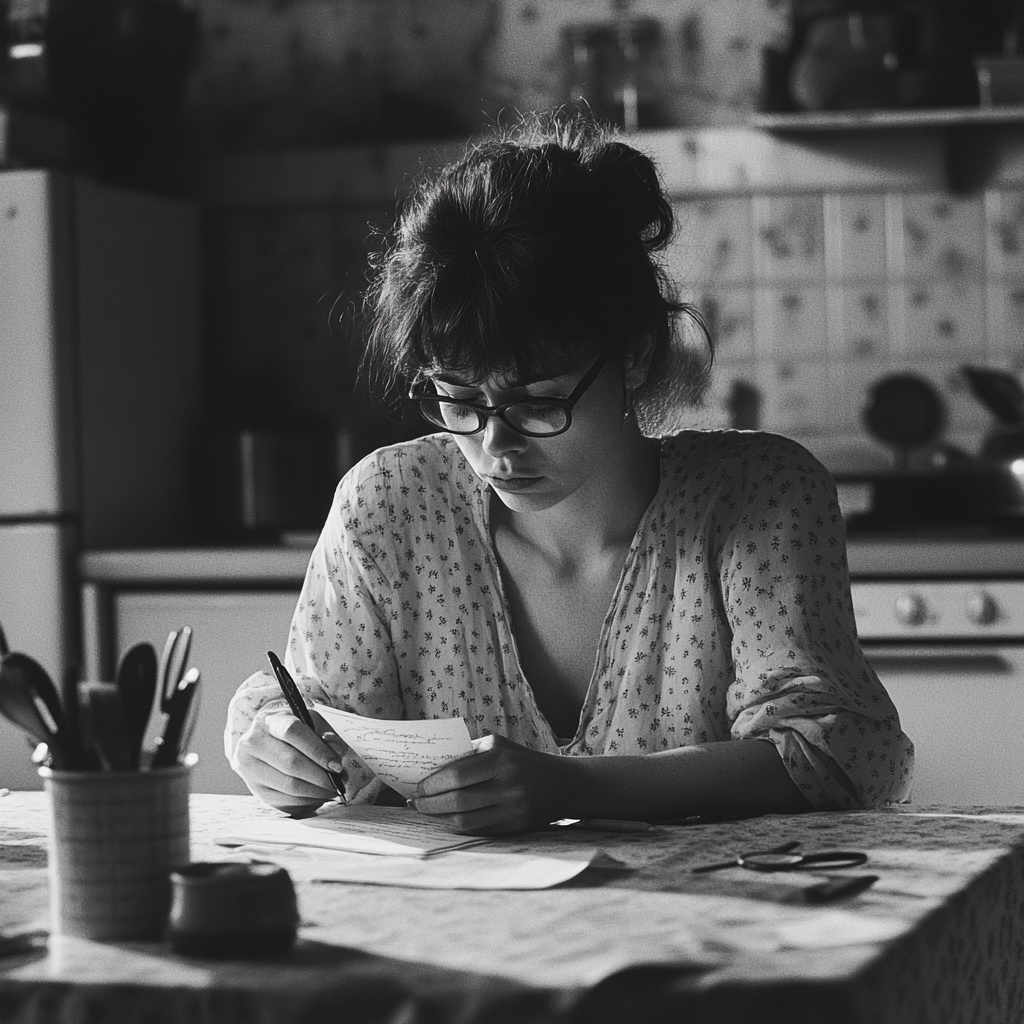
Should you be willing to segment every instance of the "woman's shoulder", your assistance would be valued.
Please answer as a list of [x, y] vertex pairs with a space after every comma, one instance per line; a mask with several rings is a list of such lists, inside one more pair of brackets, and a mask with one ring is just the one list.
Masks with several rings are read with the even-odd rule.
[[378, 490], [397, 480], [406, 483], [417, 480], [427, 485], [458, 481], [471, 471], [451, 435], [438, 433], [424, 436], [378, 448], [360, 459], [348, 472], [341, 482], [350, 489], [361, 490], [369, 487]]
[[450, 434], [433, 434], [379, 448], [360, 459], [342, 479], [337, 489], [333, 509], [335, 516], [340, 515], [352, 525], [356, 514], [363, 527], [384, 522], [391, 524], [415, 512], [417, 518], [433, 509], [451, 509], [473, 505], [478, 481]]
[[696, 471], [714, 471], [730, 476], [738, 472], [748, 473], [759, 468], [764, 471], [781, 472], [791, 470], [796, 472], [828, 475], [820, 462], [806, 447], [789, 437], [765, 431], [724, 429], [685, 431], [663, 440], [663, 464], [667, 472], [690, 476]]
[[835, 485], [829, 472], [813, 454], [797, 441], [771, 432], [730, 430], [685, 431], [663, 442], [662, 467], [664, 493], [669, 504], [676, 504], [686, 515], [703, 515], [702, 508], [717, 522], [753, 513], [753, 509], [814, 508], [818, 515], [832, 516], [836, 500]]

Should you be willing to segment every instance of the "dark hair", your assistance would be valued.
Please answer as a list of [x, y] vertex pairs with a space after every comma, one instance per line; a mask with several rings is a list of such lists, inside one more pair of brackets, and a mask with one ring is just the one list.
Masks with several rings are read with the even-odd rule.
[[[677, 298], [655, 254], [666, 248], [674, 228], [673, 212], [651, 160], [587, 117], [556, 113], [532, 116], [494, 138], [472, 144], [460, 160], [422, 175], [402, 209], [389, 245], [376, 262], [367, 300], [370, 327], [363, 363], [365, 376], [386, 391], [434, 365], [478, 381], [496, 371], [555, 376], [573, 366], [581, 353], [607, 347], [622, 355], [641, 337], [651, 335], [656, 343], [653, 373], [666, 362], [681, 312], [696, 312]], [[678, 393], [698, 394], [710, 365], [710, 342], [697, 313], [706, 346], [702, 361], [687, 360], [689, 379]]]

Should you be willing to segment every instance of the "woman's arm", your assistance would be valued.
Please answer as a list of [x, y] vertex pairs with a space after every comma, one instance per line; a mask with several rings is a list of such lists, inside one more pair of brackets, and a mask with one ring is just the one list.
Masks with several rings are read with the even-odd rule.
[[[403, 710], [388, 622], [380, 607], [380, 595], [390, 596], [392, 574], [381, 568], [378, 559], [383, 553], [366, 541], [381, 533], [377, 525], [389, 521], [389, 509], [374, 506], [375, 514], [363, 513], [361, 529], [355, 510], [365, 503], [365, 492], [373, 490], [377, 473], [370, 457], [353, 469], [341, 483], [320, 538], [312, 553], [289, 632], [285, 661], [304, 699], [381, 718], [402, 718]], [[369, 771], [320, 719], [318, 734], [303, 725], [289, 711], [276, 681], [268, 672], [257, 672], [244, 682], [230, 702], [224, 749], [231, 765], [255, 795], [272, 806], [294, 813], [308, 813], [337, 794], [326, 771], [345, 774], [347, 799], [357, 802], [373, 797], [380, 788]]]
[[421, 813], [440, 816], [456, 831], [480, 834], [501, 834], [531, 830], [563, 817], [654, 821], [702, 814], [726, 817], [774, 813], [798, 813], [811, 807], [791, 779], [773, 743], [761, 741], [726, 741], [679, 748], [644, 756], [562, 756], [533, 751], [496, 735], [475, 741], [475, 753], [443, 767], [422, 782], [412, 806]]

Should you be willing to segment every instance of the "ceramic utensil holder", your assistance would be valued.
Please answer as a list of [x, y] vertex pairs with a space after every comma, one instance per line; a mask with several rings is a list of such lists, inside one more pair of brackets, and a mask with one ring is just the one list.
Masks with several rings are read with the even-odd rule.
[[51, 927], [54, 933], [100, 940], [160, 938], [167, 923], [171, 898], [170, 872], [189, 863], [189, 767], [179, 766], [136, 772], [45, 771], [44, 780], [49, 796], [49, 868]]

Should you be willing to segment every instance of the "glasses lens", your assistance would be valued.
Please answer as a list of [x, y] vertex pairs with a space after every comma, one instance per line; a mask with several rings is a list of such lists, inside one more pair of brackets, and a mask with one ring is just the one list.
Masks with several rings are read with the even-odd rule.
[[563, 405], [551, 403], [516, 403], [505, 409], [504, 418], [513, 428], [527, 434], [541, 436], [556, 434], [565, 430], [569, 421], [569, 412]]
[[472, 433], [481, 429], [482, 424], [481, 419], [475, 411], [462, 405], [441, 401], [420, 401], [420, 408], [424, 417], [430, 421], [454, 433]]

